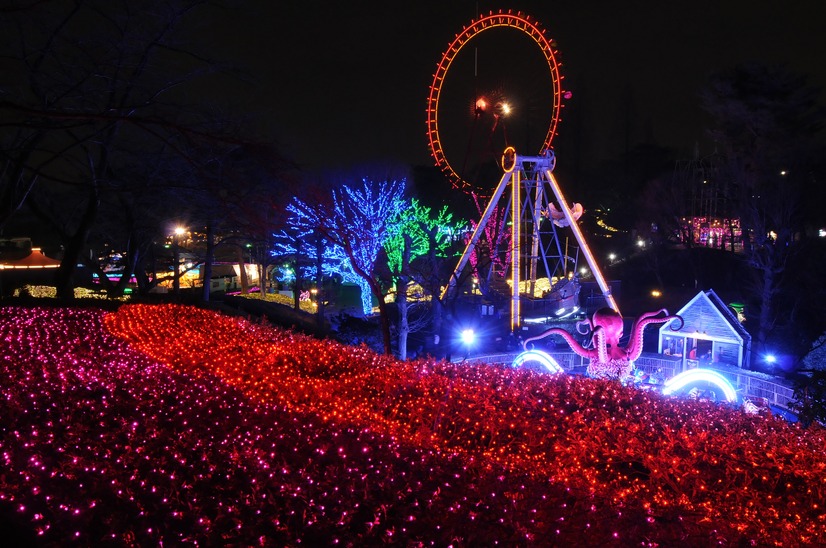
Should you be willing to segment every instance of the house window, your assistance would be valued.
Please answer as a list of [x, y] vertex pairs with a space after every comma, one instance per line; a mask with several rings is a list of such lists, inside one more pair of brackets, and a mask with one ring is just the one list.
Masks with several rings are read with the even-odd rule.
[[739, 345], [730, 343], [717, 343], [714, 348], [713, 363], [716, 364], [729, 365], [739, 367]]
[[683, 350], [683, 337], [664, 335], [662, 339], [662, 353], [666, 355], [676, 356], [678, 357], [682, 356]]

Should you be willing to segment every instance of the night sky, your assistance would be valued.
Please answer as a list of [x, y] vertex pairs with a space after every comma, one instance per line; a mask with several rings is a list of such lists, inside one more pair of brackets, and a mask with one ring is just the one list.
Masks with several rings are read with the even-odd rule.
[[[811, 84], [826, 88], [824, 10], [822, 1], [769, 2], [701, 0], [556, 2], [552, 1], [499, 3], [462, 0], [445, 2], [384, 1], [259, 2], [256, 9], [221, 13], [215, 25], [205, 24], [226, 57], [245, 58], [252, 78], [231, 88], [230, 96], [237, 104], [254, 105], [267, 132], [276, 137], [283, 152], [305, 166], [357, 165], [365, 162], [388, 161], [419, 165], [431, 164], [426, 138], [425, 106], [432, 75], [443, 51], [458, 32], [477, 15], [504, 9], [520, 10], [537, 19], [557, 43], [563, 64], [564, 88], [574, 94], [566, 106], [555, 144], [560, 163], [577, 148], [577, 154], [592, 161], [618, 157], [627, 145], [647, 141], [674, 148], [680, 157], [689, 157], [698, 142], [703, 154], [711, 152], [702, 132], [697, 94], [711, 73], [747, 61], [785, 65], [796, 73], [809, 74]], [[483, 33], [487, 38], [478, 60], [485, 77], [496, 79], [507, 63], [497, 56], [497, 42], [503, 50], [528, 40], [521, 74], [536, 74], [536, 89], [520, 90], [541, 95], [541, 78], [549, 78], [541, 62], [531, 64], [530, 54], [538, 54], [538, 48], [518, 31], [505, 29]], [[472, 70], [459, 74], [447, 77], [474, 82]]]

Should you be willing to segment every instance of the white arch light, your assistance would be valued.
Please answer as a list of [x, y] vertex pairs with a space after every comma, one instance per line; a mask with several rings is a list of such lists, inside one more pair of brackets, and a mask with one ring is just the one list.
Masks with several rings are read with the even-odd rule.
[[545, 367], [550, 373], [561, 373], [565, 370], [557, 363], [555, 359], [545, 352], [538, 350], [528, 350], [516, 356], [512, 364], [514, 368], [522, 366], [525, 362], [534, 361], [539, 363]]
[[691, 383], [703, 381], [713, 384], [720, 388], [723, 392], [727, 401], [733, 403], [737, 401], [737, 396], [736, 391], [732, 384], [721, 374], [713, 370], [698, 368], [685, 371], [673, 377], [665, 382], [662, 392], [665, 395], [670, 395]]

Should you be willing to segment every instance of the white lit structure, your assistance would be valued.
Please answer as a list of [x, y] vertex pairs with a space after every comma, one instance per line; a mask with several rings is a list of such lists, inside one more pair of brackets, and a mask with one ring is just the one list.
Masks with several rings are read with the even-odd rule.
[[518, 368], [529, 362], [536, 362], [540, 364], [551, 373], [563, 373], [564, 369], [557, 363], [555, 359], [544, 351], [532, 349], [517, 355], [512, 364], [513, 368]]
[[751, 350], [751, 337], [738, 320], [736, 314], [712, 289], [701, 291], [676, 313], [683, 319], [683, 327], [678, 331], [671, 330], [671, 321], [659, 327], [658, 353], [681, 358], [678, 371], [699, 367], [731, 366], [748, 369]]
[[540, 229], [544, 221], [549, 221], [552, 216], [560, 218], [553, 220], [556, 224], [570, 228], [609, 307], [619, 312], [619, 308], [577, 223], [582, 206], [575, 205], [576, 211], [569, 206], [552, 172], [555, 164], [555, 158], [552, 150], [546, 150], [541, 156], [520, 156], [512, 147], [508, 147], [503, 154], [502, 161], [504, 172], [468, 242], [443, 294], [452, 291], [469, 260], [495, 209], [509, 186], [511, 193], [508, 213], [511, 229], [510, 256], [511, 291], [510, 306], [510, 330], [514, 331], [522, 325], [520, 283], [524, 280], [530, 282], [531, 289], [535, 284], [540, 260], [544, 262], [545, 272], [551, 272]]
[[732, 384], [721, 374], [716, 371], [708, 369], [698, 368], [685, 371], [673, 377], [665, 382], [662, 393], [665, 395], [670, 395], [692, 384], [704, 382], [712, 384], [718, 387], [723, 393], [727, 401], [733, 403], [737, 402], [737, 396], [736, 391]]

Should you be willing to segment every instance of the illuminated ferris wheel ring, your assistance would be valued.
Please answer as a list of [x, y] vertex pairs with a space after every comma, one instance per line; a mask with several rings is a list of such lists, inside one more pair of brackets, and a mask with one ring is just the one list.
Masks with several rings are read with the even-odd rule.
[[466, 191], [473, 191], [473, 186], [462, 178], [449, 163], [444, 152], [439, 134], [438, 114], [441, 91], [444, 80], [453, 61], [464, 46], [480, 33], [493, 28], [506, 27], [517, 29], [528, 35], [540, 47], [547, 62], [552, 78], [552, 114], [548, 130], [539, 152], [541, 153], [550, 148], [551, 142], [557, 131], [563, 97], [567, 99], [570, 94], [561, 90], [561, 82], [559, 54], [540, 26], [528, 16], [518, 12], [514, 15], [510, 10], [506, 13], [492, 13], [475, 19], [458, 34], [443, 54], [437, 66], [430, 89], [427, 107], [427, 131], [431, 153], [436, 163], [449, 178], [454, 187]]

